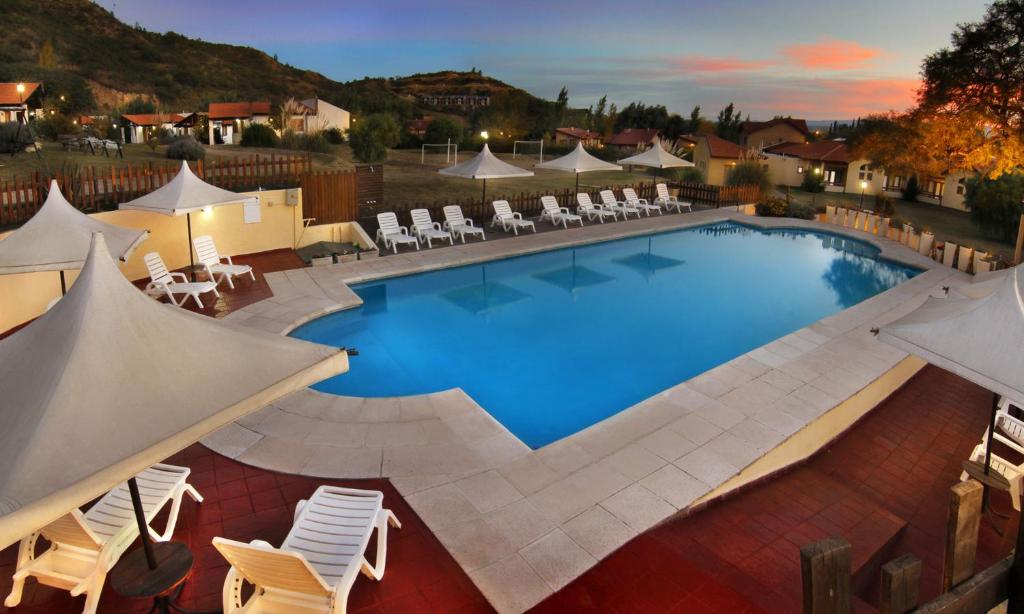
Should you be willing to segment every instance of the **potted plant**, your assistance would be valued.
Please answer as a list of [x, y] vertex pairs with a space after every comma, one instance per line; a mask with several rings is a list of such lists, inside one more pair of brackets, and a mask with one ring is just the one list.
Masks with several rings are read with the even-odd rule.
[[320, 266], [327, 265], [335, 263], [332, 255], [328, 254], [318, 254], [311, 257], [310, 262], [312, 266]]

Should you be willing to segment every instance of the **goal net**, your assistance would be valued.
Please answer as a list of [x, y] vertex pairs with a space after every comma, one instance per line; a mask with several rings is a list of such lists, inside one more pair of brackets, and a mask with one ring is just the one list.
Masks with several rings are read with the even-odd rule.
[[449, 165], [457, 163], [458, 149], [458, 144], [449, 142], [444, 144], [423, 144], [421, 147], [421, 164], [425, 164], [428, 151], [432, 156], [436, 155], [439, 156], [443, 154], [445, 158], [445, 164]]
[[539, 162], [543, 162], [543, 140], [516, 140], [513, 144], [513, 159], [515, 159], [520, 155], [527, 156], [538, 155]]

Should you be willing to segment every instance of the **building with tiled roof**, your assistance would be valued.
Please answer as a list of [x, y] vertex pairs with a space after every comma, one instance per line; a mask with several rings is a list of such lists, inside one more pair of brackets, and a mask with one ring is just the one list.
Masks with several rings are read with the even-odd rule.
[[613, 148], [624, 154], [627, 153], [632, 153], [644, 150], [651, 146], [655, 140], [659, 138], [659, 131], [655, 129], [631, 128], [627, 128], [609, 137], [605, 141], [605, 146]]
[[269, 123], [271, 108], [270, 102], [262, 101], [248, 101], [246, 102], [226, 102], [210, 103], [208, 108], [209, 128], [209, 144], [215, 144], [217, 133], [225, 144], [236, 143], [240, 138], [241, 131], [250, 124], [255, 123], [262, 124]]
[[578, 143], [582, 143], [585, 147], [597, 147], [602, 145], [602, 136], [598, 133], [586, 129], [573, 127], [560, 127], [555, 129], [554, 134], [554, 141], [555, 145], [575, 147]]
[[788, 118], [776, 118], [766, 121], [748, 121], [742, 122], [739, 132], [739, 144], [744, 147], [761, 149], [781, 143], [806, 143], [810, 134], [806, 121], [802, 119], [796, 119]]
[[346, 134], [350, 128], [351, 116], [348, 111], [327, 102], [317, 97], [298, 101], [299, 112], [293, 113], [289, 120], [288, 128], [299, 133], [316, 132], [325, 130], [336, 129]]
[[197, 117], [195, 113], [181, 112], [183, 113], [164, 113], [130, 114], [122, 115], [122, 129], [125, 143], [143, 143], [152, 131], [159, 128], [176, 135], [185, 135], [197, 123]]
[[41, 82], [29, 82], [19, 83], [11, 82], [9, 83], [0, 83], [0, 123], [18, 121], [27, 122], [30, 111], [41, 108], [41, 101], [43, 90]]
[[746, 150], [739, 145], [715, 135], [708, 134], [697, 137], [697, 142], [694, 148], [693, 161], [695, 165], [704, 176], [704, 182], [713, 185], [724, 185], [730, 171], [745, 154]]

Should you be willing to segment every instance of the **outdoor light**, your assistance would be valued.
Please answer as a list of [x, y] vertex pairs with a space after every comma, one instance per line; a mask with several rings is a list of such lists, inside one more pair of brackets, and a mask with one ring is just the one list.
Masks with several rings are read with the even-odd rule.
[[24, 83], [18, 83], [16, 86], [16, 90], [19, 95], [23, 94], [25, 91], [25, 87]]
[[113, 128], [117, 128], [118, 127], [116, 123], [113, 123], [112, 126]]
[[65, 101], [65, 96], [63, 95], [61, 95], [60, 98], [61, 101]]
[[204, 217], [208, 217], [212, 215], [213, 211], [213, 208], [208, 206], [209, 207], [204, 207], [201, 209], [201, 213], [202, 213]]
[[488, 131], [484, 130], [480, 132], [480, 137], [485, 140], [487, 140], [489, 137]]
[[820, 175], [821, 173], [821, 169], [820, 167], [816, 167], [815, 170], [815, 174]]
[[866, 189], [867, 186], [867, 182], [865, 181], [861, 181], [860, 183], [862, 190]]

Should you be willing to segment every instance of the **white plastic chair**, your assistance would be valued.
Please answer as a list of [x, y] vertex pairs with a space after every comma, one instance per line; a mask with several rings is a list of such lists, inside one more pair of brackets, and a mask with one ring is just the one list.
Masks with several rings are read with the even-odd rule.
[[[20, 543], [12, 589], [4, 603], [11, 609], [20, 603], [25, 582], [28, 577], [35, 577], [39, 583], [69, 591], [72, 596], [86, 595], [83, 614], [92, 614], [96, 611], [106, 575], [139, 534], [126, 481], [106, 494], [85, 513], [74, 510], [25, 538]], [[187, 481], [191, 469], [165, 464], [156, 464], [136, 476], [147, 523], [151, 522], [167, 503], [172, 502], [164, 533], [158, 533], [151, 527], [147, 527], [150, 536], [156, 541], [167, 541], [173, 535], [183, 497], [186, 493], [197, 502], [202, 502], [202, 497]], [[35, 551], [40, 535], [50, 543], [48, 549], [37, 555]]]
[[376, 234], [375, 241], [383, 243], [385, 249], [390, 248], [397, 254], [398, 244], [415, 244], [417, 251], [420, 247], [418, 239], [410, 235], [408, 228], [399, 225], [396, 214], [392, 212], [377, 213], [377, 218], [379, 227]]
[[464, 244], [466, 241], [466, 235], [479, 235], [482, 240], [486, 240], [484, 228], [475, 226], [472, 219], [465, 218], [460, 206], [456, 205], [451, 205], [443, 207], [443, 212], [446, 219], [442, 227], [461, 239]]
[[606, 209], [602, 205], [593, 203], [588, 193], [578, 193], [576, 197], [578, 205], [576, 213], [582, 216], [586, 216], [588, 220], [593, 220], [595, 216], [604, 224], [604, 218], [610, 216], [613, 220], [617, 220], [618, 212]]
[[[217, 284], [226, 280], [230, 289], [234, 289], [233, 278], [248, 275], [255, 282], [254, 274], [251, 265], [234, 265], [230, 256], [221, 257], [218, 252], [211, 236], [204, 235], [193, 238], [193, 243], [199, 264], [206, 269], [209, 279]], [[219, 280], [216, 275], [220, 275]]]
[[942, 255], [942, 265], [953, 268], [958, 248], [957, 244], [947, 241], [944, 244]]
[[[217, 284], [213, 281], [189, 282], [183, 272], [169, 272], [158, 252], [152, 252], [145, 255], [144, 259], [152, 281], [145, 288], [145, 293], [158, 295], [165, 294], [173, 305], [182, 307], [189, 297], [192, 297], [200, 308], [204, 307], [199, 295], [211, 291], [219, 298], [219, 293], [216, 288]], [[183, 294], [181, 301], [176, 301], [174, 294]]]
[[413, 222], [411, 229], [412, 235], [418, 238], [420, 242], [427, 242], [428, 248], [432, 248], [432, 239], [446, 240], [452, 245], [455, 243], [451, 233], [447, 230], [443, 230], [440, 223], [432, 221], [429, 211], [426, 209], [414, 209], [410, 211]]
[[548, 220], [555, 226], [562, 224], [567, 230], [569, 222], [578, 222], [581, 227], [583, 226], [583, 220], [581, 216], [576, 214], [572, 214], [567, 207], [560, 207], [555, 197], [550, 195], [547, 195], [540, 198], [543, 209], [541, 216], [541, 220]]
[[625, 202], [630, 206], [638, 209], [650, 216], [651, 211], [657, 211], [661, 216], [663, 213], [662, 209], [659, 205], [649, 203], [647, 199], [639, 198], [633, 188], [623, 188], [622, 190]]
[[683, 208], [692, 212], [692, 203], [685, 201], [681, 201], [671, 196], [666, 184], [659, 182], [656, 186], [657, 197], [655, 203], [663, 204], [667, 210], [672, 211], [673, 207], [678, 212], [682, 212]]
[[[989, 463], [990, 472], [994, 472], [1006, 479], [1010, 486], [1009, 493], [1014, 510], [1021, 511], [1021, 482], [1024, 475], [1024, 464], [1016, 465], [992, 452]], [[986, 441], [984, 441], [975, 447], [970, 456], [970, 460], [983, 464], [985, 460]], [[964, 471], [961, 475], [962, 482], [970, 477]]]
[[[218, 537], [212, 543], [231, 565], [223, 588], [223, 613], [228, 614], [243, 612], [247, 614], [297, 612], [340, 614], [346, 611], [349, 593], [359, 572], [375, 580], [383, 579], [386, 563], [388, 526], [402, 528], [392, 511], [382, 507], [383, 495], [380, 491], [359, 490], [321, 485], [309, 500], [300, 502], [297, 507], [293, 527], [279, 549], [257, 539], [248, 544]], [[373, 529], [377, 530], [375, 563], [371, 564], [364, 555]], [[251, 596], [243, 603], [243, 586], [245, 582], [256, 586]]]
[[599, 194], [604, 208], [612, 211], [619, 212], [623, 214], [624, 219], [628, 219], [629, 213], [636, 213], [638, 220], [642, 214], [639, 209], [629, 205], [623, 201], [618, 201], [611, 190], [602, 190]]
[[491, 222], [491, 228], [500, 224], [503, 230], [507, 232], [510, 228], [517, 236], [519, 228], [529, 228], [536, 234], [536, 228], [533, 221], [523, 219], [522, 214], [518, 212], [513, 212], [507, 200], [497, 200], [492, 202], [492, 206], [495, 212]]

